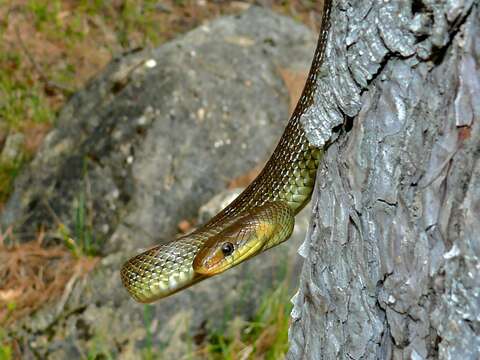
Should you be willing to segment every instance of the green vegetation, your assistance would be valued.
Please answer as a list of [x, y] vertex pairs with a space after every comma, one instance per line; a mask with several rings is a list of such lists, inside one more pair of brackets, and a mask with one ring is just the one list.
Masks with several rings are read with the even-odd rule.
[[103, 338], [97, 335], [93, 338], [93, 339], [91, 347], [89, 348], [87, 354], [83, 357], [89, 360], [110, 360], [115, 358], [113, 357], [108, 349], [107, 343], [109, 343]]
[[[229, 359], [233, 360], [238, 358], [240, 353], [244, 354], [248, 353], [250, 358], [279, 359], [283, 357], [288, 349], [288, 338], [289, 316], [292, 306], [289, 300], [290, 298], [288, 291], [287, 283], [283, 282], [277, 289], [270, 293], [266, 294], [254, 318], [239, 328], [228, 328], [221, 332], [211, 334], [208, 342], [207, 351], [209, 359]], [[235, 322], [229, 321], [229, 326], [235, 326]]]
[[73, 231], [67, 228], [63, 223], [59, 224], [59, 231], [64, 241], [66, 247], [69, 248], [76, 257], [89, 256], [95, 256], [99, 254], [100, 248], [99, 242], [94, 235], [92, 221], [92, 212], [87, 209], [85, 201], [85, 194], [81, 192], [75, 201], [74, 218], [74, 229]]
[[93, 210], [89, 205], [88, 181], [88, 161], [85, 159], [83, 167], [83, 188], [78, 194], [73, 204], [73, 230], [68, 228], [64, 223], [58, 223], [58, 230], [62, 239], [63, 239], [66, 247], [71, 250], [76, 257], [89, 256], [98, 256], [101, 250], [101, 239], [95, 233], [93, 229]]
[[[185, 359], [233, 360], [242, 358], [275, 360], [283, 358], [288, 349], [288, 337], [289, 317], [292, 306], [289, 300], [291, 296], [288, 291], [288, 283], [285, 279], [276, 289], [265, 294], [258, 310], [251, 320], [229, 317], [225, 318], [225, 326], [210, 333], [206, 337], [199, 345], [192, 339], [184, 338], [184, 342], [192, 344], [189, 353], [184, 355]], [[143, 360], [163, 359], [162, 351], [168, 344], [158, 345], [153, 343], [153, 335], [151, 331], [151, 326], [154, 316], [153, 305], [144, 305], [144, 321], [146, 332], [142, 354]]]
[[11, 346], [5, 339], [5, 334], [4, 330], [0, 327], [0, 360], [9, 360], [13, 359], [13, 351]]
[[159, 356], [153, 347], [152, 335], [151, 326], [153, 319], [154, 313], [154, 309], [152, 305], [144, 305], [144, 322], [146, 333], [145, 343], [143, 351], [143, 356], [142, 356], [144, 360], [151, 360], [155, 359]]
[[9, 345], [3, 344], [5, 345], [0, 345], [0, 360], [11, 360], [12, 358], [12, 349], [10, 345]]
[[0, 100], [0, 117], [4, 122], [3, 126], [7, 125], [10, 129], [21, 130], [26, 118], [31, 119], [36, 122], [50, 122], [53, 118], [53, 111], [47, 101], [46, 97], [40, 84], [36, 83], [31, 74], [24, 74], [21, 78], [13, 77], [10, 71], [19, 68], [21, 64], [21, 59], [20, 54], [15, 52], [11, 53], [4, 50], [0, 42]]
[[4, 162], [0, 160], [0, 203], [6, 201], [8, 197], [11, 192], [14, 178], [16, 177], [24, 161], [21, 160]]

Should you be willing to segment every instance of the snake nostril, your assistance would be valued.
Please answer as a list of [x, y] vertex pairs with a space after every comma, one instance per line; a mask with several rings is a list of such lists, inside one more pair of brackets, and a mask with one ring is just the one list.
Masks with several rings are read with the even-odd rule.
[[232, 254], [234, 250], [234, 245], [232, 243], [228, 242], [227, 242], [223, 244], [221, 249], [224, 256], [228, 256]]

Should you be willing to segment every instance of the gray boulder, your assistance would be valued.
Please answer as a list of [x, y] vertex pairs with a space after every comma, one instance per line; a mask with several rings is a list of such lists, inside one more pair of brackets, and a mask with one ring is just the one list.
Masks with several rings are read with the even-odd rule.
[[82, 231], [89, 231], [103, 256], [94, 272], [75, 284], [58, 305], [46, 307], [31, 317], [17, 323], [14, 330], [26, 353], [32, 352], [43, 358], [77, 358], [95, 350], [119, 358], [139, 358], [149, 335], [156, 349], [163, 348], [166, 358], [185, 354], [195, 335], [212, 328], [221, 329], [227, 318], [252, 316], [264, 296], [298, 266], [297, 247], [303, 239], [307, 221], [305, 215], [296, 220], [298, 225], [292, 240], [220, 276], [210, 279], [151, 306], [140, 305], [131, 300], [121, 285], [118, 271], [122, 263], [140, 249], [173, 238], [182, 219], [194, 219], [200, 207], [225, 188], [229, 180], [244, 173], [266, 159], [276, 143], [288, 118], [289, 94], [280, 76], [281, 69], [308, 72], [317, 36], [303, 26], [289, 19], [259, 8], [253, 8], [239, 16], [221, 18], [157, 49], [129, 54], [112, 62], [101, 75], [73, 97], [59, 115], [57, 128], [50, 133], [36, 158], [15, 183], [15, 189], [0, 219], [2, 226], [14, 225], [18, 233], [31, 234], [41, 225], [49, 229], [49, 242], [56, 242], [60, 237], [58, 229], [67, 229], [74, 236], [82, 213]]
[[[17, 232], [32, 235], [40, 225], [52, 230], [63, 224], [73, 232], [80, 199], [84, 199], [84, 211], [98, 240], [106, 243], [101, 246], [103, 250], [133, 248], [171, 239], [180, 220], [194, 217], [198, 207], [224, 188], [228, 180], [244, 173], [265, 159], [279, 137], [287, 120], [288, 93], [279, 74], [281, 68], [308, 69], [316, 36], [303, 26], [259, 8], [253, 8], [246, 15], [218, 20], [154, 50], [131, 54], [113, 61], [98, 78], [71, 99], [59, 115], [57, 128], [49, 134], [40, 152], [27, 170], [16, 180], [15, 189], [0, 219], [2, 226], [14, 225]], [[122, 234], [132, 233], [135, 240], [119, 238], [118, 226], [123, 227]]]

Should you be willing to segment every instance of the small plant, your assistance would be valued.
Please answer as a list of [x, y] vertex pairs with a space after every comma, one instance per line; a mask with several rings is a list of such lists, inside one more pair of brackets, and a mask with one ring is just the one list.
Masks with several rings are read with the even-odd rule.
[[5, 202], [12, 190], [13, 182], [18, 174], [24, 160], [20, 159], [15, 161], [4, 162], [0, 161], [0, 203]]
[[12, 349], [10, 345], [4, 344], [0, 344], [0, 360], [11, 360], [12, 358]]
[[91, 256], [97, 256], [100, 250], [99, 242], [93, 233], [93, 229], [91, 223], [86, 221], [87, 216], [87, 212], [83, 193], [75, 200], [74, 213], [74, 231], [70, 230], [64, 223], [58, 223], [58, 231], [66, 246], [76, 257]]
[[232, 328], [225, 331], [211, 334], [208, 340], [208, 344], [202, 353], [206, 353], [208, 359], [229, 359], [233, 360], [241, 358], [256, 359], [270, 359], [275, 360], [283, 357], [288, 349], [288, 338], [289, 316], [292, 306], [289, 300], [288, 286], [287, 281], [283, 281], [278, 288], [271, 292], [265, 294], [257, 313], [252, 320], [244, 323], [243, 326], [238, 327], [233, 320], [230, 323]]
[[92, 344], [88, 350], [88, 352], [86, 355], [86, 359], [91, 360], [107, 360], [114, 359], [108, 347], [106, 339], [105, 339], [97, 334], [93, 337]]
[[31, 120], [38, 123], [52, 123], [54, 114], [40, 84], [36, 83], [36, 79], [27, 73], [22, 73], [21, 77], [12, 77], [11, 72], [21, 68], [21, 54], [14, 52], [8, 51], [0, 44], [0, 118], [9, 129], [21, 129], [26, 122]]
[[5, 336], [4, 331], [1, 327], [0, 330], [0, 360], [9, 360], [13, 359], [13, 353], [11, 345], [6, 341], [5, 340]]
[[49, 33], [54, 37], [62, 28], [62, 18], [61, 20], [62, 5], [60, 0], [30, 0], [27, 4], [27, 8], [29, 12], [33, 15], [34, 23], [37, 29]]
[[144, 358], [147, 359], [153, 359], [153, 341], [152, 336], [151, 327], [154, 311], [153, 306], [149, 305], [144, 305], [143, 312], [144, 324], [146, 331], [146, 335], [144, 353]]
[[83, 181], [81, 185], [81, 189], [73, 202], [73, 229], [70, 228], [57, 217], [56, 214], [53, 214], [56, 219], [58, 228], [57, 229], [60, 238], [64, 240], [64, 245], [77, 257], [93, 257], [98, 255], [101, 250], [101, 240], [95, 234], [93, 226], [93, 210], [88, 199], [90, 198], [89, 194], [88, 165], [87, 159], [85, 159], [83, 165]]
[[99, 251], [96, 240], [94, 236], [92, 226], [91, 219], [88, 218], [87, 209], [85, 201], [85, 194], [81, 193], [77, 200], [77, 205], [75, 215], [75, 233], [78, 244], [82, 250], [83, 254], [90, 256], [95, 255]]

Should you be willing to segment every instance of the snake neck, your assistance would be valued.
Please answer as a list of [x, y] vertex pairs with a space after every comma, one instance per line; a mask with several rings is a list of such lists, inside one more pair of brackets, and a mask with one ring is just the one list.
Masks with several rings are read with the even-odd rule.
[[317, 82], [320, 67], [323, 61], [330, 25], [331, 0], [324, 0], [323, 9], [322, 28], [305, 87], [294, 111], [276, 148], [263, 170], [259, 175], [233, 202], [208, 222], [204, 227], [206, 229], [214, 227], [228, 219], [242, 212], [271, 201], [284, 201], [292, 210], [295, 215], [307, 204], [312, 194], [319, 162], [323, 154], [324, 148], [320, 149], [315, 147], [309, 143], [300, 120], [302, 116], [313, 103]]
[[217, 227], [238, 214], [269, 202], [278, 201], [283, 201], [289, 206], [295, 215], [307, 204], [312, 194], [318, 165], [323, 153], [324, 148], [320, 149], [315, 147], [309, 143], [300, 120], [302, 116], [313, 103], [319, 69], [323, 61], [330, 23], [331, 0], [325, 0], [321, 32], [305, 87], [295, 109], [275, 150], [259, 176], [228, 206], [204, 225], [203, 229], [207, 231]]
[[288, 205], [295, 215], [308, 203], [314, 187], [317, 168], [322, 155], [323, 151], [309, 144], [298, 118], [289, 121], [284, 133], [271, 157], [258, 177], [228, 206], [203, 226], [203, 230], [209, 232], [221, 225], [222, 229], [227, 222], [241, 213], [270, 202], [282, 201]]
[[[271, 237], [273, 242], [263, 246], [267, 248], [288, 239], [294, 223], [294, 217], [308, 202], [312, 194], [318, 165], [324, 149], [315, 148], [309, 143], [300, 121], [302, 116], [313, 103], [319, 69], [324, 57], [326, 39], [329, 32], [331, 0], [324, 0], [322, 29], [306, 85], [298, 103], [273, 154], [260, 174], [233, 202], [199, 229], [190, 234], [166, 244], [158, 245], [131, 258], [122, 266], [121, 275], [123, 284], [136, 300], [142, 302], [151, 302], [179, 291], [206, 278], [206, 273], [196, 273], [193, 268], [194, 261], [200, 262], [199, 253], [205, 249], [208, 241], [223, 231], [221, 240], [211, 240], [210, 247], [217, 246], [225, 236], [230, 239], [237, 238], [232, 231], [237, 230], [239, 240], [244, 233], [244, 225], [250, 226], [255, 216], [260, 217], [262, 221], [257, 224], [258, 229], [254, 237], [265, 237], [269, 228], [266, 224], [279, 223], [286, 225], [282, 227], [283, 231], [275, 231]], [[269, 216], [268, 213], [277, 206], [283, 207], [287, 220], [273, 220], [278, 211]]]

